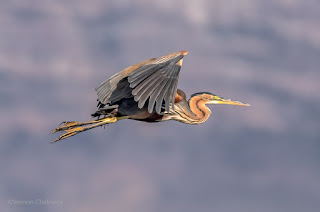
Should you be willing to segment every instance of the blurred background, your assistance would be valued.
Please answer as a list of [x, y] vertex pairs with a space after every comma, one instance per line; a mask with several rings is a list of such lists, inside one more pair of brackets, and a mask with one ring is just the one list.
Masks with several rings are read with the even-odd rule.
[[[268, 212], [272, 211], [291, 212], [315, 212], [320, 210], [320, 94], [320, 5], [318, 0], [245, 0], [239, 1], [205, 0], [148, 1], [144, 0], [90, 0], [47, 1], [41, 0], [1, 0], [0, 17], [0, 132], [1, 136], [0, 149], [0, 211], [39, 211], [43, 212], [64, 211], [111, 211], [156, 212], [171, 211]], [[210, 106], [213, 114], [205, 124], [193, 126], [171, 121], [157, 124], [143, 123], [125, 120], [109, 126], [92, 130], [55, 144], [49, 144], [57, 135], [48, 134], [62, 121], [87, 121], [96, 108], [96, 96], [94, 88], [110, 76], [128, 66], [153, 57], [158, 57], [181, 50], [190, 51], [185, 58], [178, 85], [189, 96], [194, 92], [209, 91], [224, 97], [251, 103], [252, 107], [220, 106]], [[38, 200], [45, 201], [43, 205], [35, 204]], [[20, 201], [35, 201], [29, 205]]]

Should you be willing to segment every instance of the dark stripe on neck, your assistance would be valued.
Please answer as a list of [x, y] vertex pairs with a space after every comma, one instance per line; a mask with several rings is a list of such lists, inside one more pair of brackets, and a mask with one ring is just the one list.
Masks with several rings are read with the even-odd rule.
[[[195, 104], [198, 110], [203, 114], [203, 117], [201, 117], [202, 118], [205, 117], [206, 114], [205, 113], [204, 111], [199, 108], [198, 103], [199, 101], [201, 101], [202, 99], [197, 100]], [[199, 118], [200, 118], [200, 117]]]

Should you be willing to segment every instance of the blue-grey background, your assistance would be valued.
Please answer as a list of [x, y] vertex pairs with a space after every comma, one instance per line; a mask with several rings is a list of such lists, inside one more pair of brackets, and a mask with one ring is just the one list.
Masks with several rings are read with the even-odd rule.
[[[212, 0], [164, 0], [158, 1], [130, 0], [67, 0], [50, 1], [38, 0], [1, 0], [0, 17], [0, 167], [0, 211], [107, 211], [160, 212], [167, 211], [268, 212], [272, 211], [291, 212], [320, 212], [320, 70], [320, 5], [318, 0], [248, 0], [234, 1]], [[178, 86], [190, 96], [194, 92], [208, 91], [230, 98], [250, 103], [252, 107], [220, 106], [210, 106], [213, 113], [209, 120], [201, 125], [191, 126], [176, 122], [152, 124], [124, 120], [110, 126], [89, 131], [55, 144], [49, 144], [57, 135], [48, 134], [62, 121], [74, 120], [83, 121], [90, 120], [90, 114], [95, 111], [96, 101], [95, 87], [110, 76], [128, 66], [149, 58], [162, 56], [180, 50], [190, 51], [185, 58]], [[35, 205], [15, 204], [9, 201], [37, 201], [62, 201], [64, 204]]]

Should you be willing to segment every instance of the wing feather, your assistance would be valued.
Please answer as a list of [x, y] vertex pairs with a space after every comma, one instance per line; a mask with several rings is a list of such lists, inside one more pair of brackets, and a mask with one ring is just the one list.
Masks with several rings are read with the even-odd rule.
[[138, 102], [138, 107], [143, 108], [149, 98], [148, 107], [148, 112], [151, 113], [155, 110], [159, 114], [161, 113], [162, 105], [165, 104], [165, 110], [169, 112], [170, 105], [174, 106], [174, 98], [177, 91], [177, 85], [183, 57], [188, 53], [184, 51], [181, 51], [155, 59], [154, 58], [128, 68], [116, 74], [102, 84], [96, 89], [100, 102], [104, 104], [108, 103], [114, 103], [124, 98], [130, 98], [133, 96], [135, 101]]
[[157, 65], [153, 64], [151, 65], [147, 65], [147, 67], [143, 68], [145, 67], [138, 68], [133, 74], [128, 77], [128, 82], [130, 83], [130, 87], [133, 88], [135, 87], [144, 80], [148, 77], [153, 74], [157, 71]]
[[146, 86], [143, 91], [144, 92], [139, 93], [138, 99], [139, 97], [139, 102], [138, 106], [141, 107], [143, 107], [148, 98], [153, 94], [156, 89], [158, 89], [159, 86], [162, 81], [160, 76], [159, 75], [158, 80], [148, 80], [151, 82], [148, 84], [146, 84]]
[[172, 79], [168, 79], [170, 80], [166, 80], [166, 83], [164, 87], [161, 91], [156, 100], [156, 111], [159, 115], [161, 113], [161, 109], [165, 94], [166, 94], [169, 87], [171, 83]]
[[[152, 113], [152, 112], [154, 108], [154, 106], [156, 102], [156, 100], [160, 93], [163, 89], [167, 82], [163, 76], [161, 80], [160, 81], [159, 79], [160, 83], [158, 87], [158, 90], [154, 91], [152, 95], [150, 97], [148, 108], [148, 112], [151, 113]], [[159, 110], [156, 110], [156, 111], [159, 115], [161, 111], [161, 106]]]
[[144, 93], [145, 93], [148, 88], [155, 84], [161, 76], [161, 72], [157, 72], [147, 78], [137, 86], [133, 89], [132, 94], [138, 99], [136, 100], [137, 102]]

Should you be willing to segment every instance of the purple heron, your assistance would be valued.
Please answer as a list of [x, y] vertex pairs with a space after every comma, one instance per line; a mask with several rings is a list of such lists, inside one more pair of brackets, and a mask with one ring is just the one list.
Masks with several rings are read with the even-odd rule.
[[91, 115], [98, 118], [96, 120], [84, 122], [62, 122], [63, 126], [57, 128], [51, 132], [54, 133], [60, 131], [64, 133], [52, 142], [64, 139], [90, 129], [112, 123], [122, 119], [130, 119], [148, 122], [157, 122], [170, 120], [174, 120], [188, 124], [199, 124], [205, 122], [209, 117], [211, 113], [210, 109], [205, 104], [224, 104], [244, 106], [250, 106], [241, 102], [223, 98], [208, 92], [201, 92], [193, 94], [188, 101], [185, 94], [182, 90], [177, 89], [178, 79], [184, 56], [189, 52], [185, 51], [180, 51], [162, 57], [149, 59], [129, 67], [116, 74], [101, 84], [95, 89], [98, 97], [98, 108], [96, 112]]

